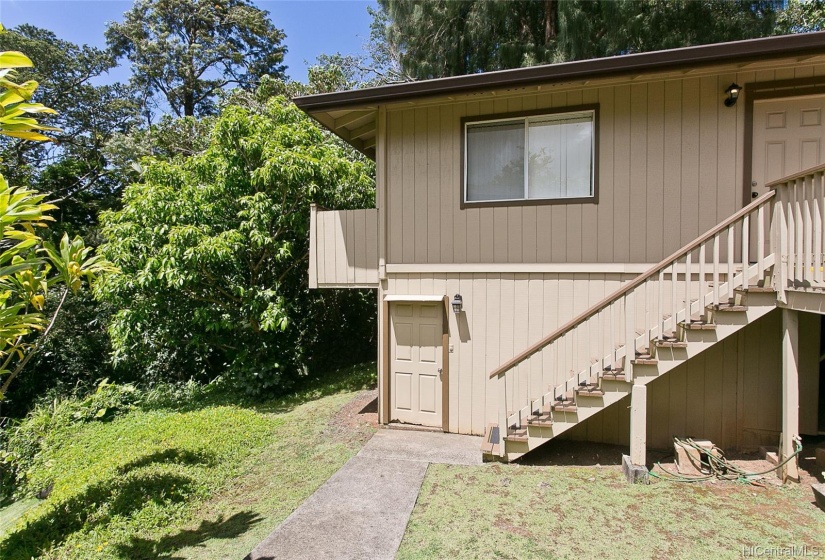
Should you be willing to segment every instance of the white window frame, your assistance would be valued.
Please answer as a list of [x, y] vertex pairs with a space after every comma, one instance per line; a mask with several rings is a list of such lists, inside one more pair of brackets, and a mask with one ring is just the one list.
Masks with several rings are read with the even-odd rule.
[[[504, 205], [524, 205], [587, 202], [597, 202], [597, 185], [598, 155], [597, 146], [598, 106], [589, 106], [565, 109], [561, 111], [533, 112], [529, 114], [477, 120], [468, 120], [464, 122], [463, 127], [462, 158], [463, 164], [462, 205], [470, 207], [477, 205], [485, 206]], [[592, 124], [591, 145], [590, 180], [590, 195], [582, 197], [529, 198], [529, 126], [531, 122], [544, 122], [551, 121], [556, 119], [560, 121], [590, 115]], [[468, 200], [468, 129], [474, 126], [506, 122], [513, 123], [524, 122], [524, 194], [523, 198], [508, 199]]]

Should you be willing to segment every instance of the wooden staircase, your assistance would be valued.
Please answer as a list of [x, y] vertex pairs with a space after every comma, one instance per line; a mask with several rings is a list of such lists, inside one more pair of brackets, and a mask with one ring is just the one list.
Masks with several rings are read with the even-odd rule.
[[[758, 199], [490, 373], [490, 380], [498, 397], [498, 421], [487, 425], [482, 449], [485, 458], [512, 461], [630, 394], [632, 384], [647, 384], [767, 314], [779, 305], [787, 305], [789, 291], [801, 290], [825, 292], [825, 165], [771, 183], [772, 190]], [[554, 380], [549, 386], [537, 383], [537, 372]]]
[[[726, 303], [708, 306], [704, 317], [696, 317], [689, 322], [681, 321], [674, 334], [654, 341], [652, 354], [646, 347], [636, 351], [632, 364], [634, 381], [628, 381], [622, 362], [612, 365], [598, 374], [581, 381], [572, 389], [556, 396], [553, 387], [524, 411], [512, 412], [508, 415], [509, 424], [502, 449], [499, 441], [493, 441], [497, 455], [490, 445], [483, 449], [486, 459], [501, 459], [512, 461], [630, 394], [633, 383], [645, 384], [666, 373], [760, 318], [776, 307], [776, 293], [772, 288], [754, 285], [736, 289], [734, 299]], [[499, 424], [489, 424], [483, 441], [487, 442], [499, 432]]]
[[[665, 374], [767, 314], [778, 306], [789, 306], [788, 297], [796, 292], [825, 294], [825, 164], [770, 183], [770, 191], [535, 344], [524, 350], [488, 375], [498, 397], [498, 421], [487, 425], [482, 450], [486, 459], [512, 461], [629, 395], [633, 384], [645, 384]], [[537, 383], [537, 371], [541, 380], [549, 374], [552, 384]]]

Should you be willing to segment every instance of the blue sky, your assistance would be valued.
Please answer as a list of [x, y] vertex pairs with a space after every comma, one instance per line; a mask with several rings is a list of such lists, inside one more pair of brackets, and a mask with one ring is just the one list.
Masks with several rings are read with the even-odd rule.
[[[285, 61], [289, 78], [306, 81], [307, 62], [313, 62], [320, 53], [356, 54], [361, 52], [369, 37], [371, 18], [367, 12], [367, 6], [377, 7], [375, 0], [255, 0], [255, 4], [268, 12], [275, 25], [286, 33], [285, 43], [288, 49]], [[103, 35], [107, 22], [122, 20], [122, 15], [133, 3], [129, 0], [0, 0], [0, 22], [8, 28], [27, 23], [53, 31], [59, 38], [82, 44], [105, 46]], [[122, 67], [113, 71], [109, 77], [112, 81], [129, 79], [128, 68]]]

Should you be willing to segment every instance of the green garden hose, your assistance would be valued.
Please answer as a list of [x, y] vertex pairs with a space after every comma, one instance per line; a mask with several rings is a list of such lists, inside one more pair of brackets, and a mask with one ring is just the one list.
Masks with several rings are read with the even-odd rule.
[[705, 448], [696, 444], [692, 438], [682, 439], [674, 437], [675, 444], [694, 449], [705, 455], [708, 460], [707, 465], [712, 473], [697, 477], [674, 474], [668, 471], [658, 461], [655, 465], [664, 472], [666, 477], [652, 471], [648, 474], [658, 479], [676, 482], [700, 482], [714, 478], [722, 480], [734, 480], [751, 484], [755, 483], [753, 479], [777, 470], [799, 455], [802, 450], [801, 440], [797, 437], [794, 438], [795, 449], [794, 453], [772, 468], [761, 472], [748, 472], [729, 462], [724, 456], [722, 450], [715, 446], [711, 448]]

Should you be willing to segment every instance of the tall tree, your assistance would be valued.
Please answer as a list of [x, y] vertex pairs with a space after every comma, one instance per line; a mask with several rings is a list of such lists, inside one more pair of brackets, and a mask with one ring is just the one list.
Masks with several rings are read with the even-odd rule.
[[774, 0], [652, 0], [645, 2], [633, 0], [515, 0], [511, 1], [463, 0], [378, 0], [381, 9], [374, 12], [373, 42], [386, 43], [379, 51], [395, 57], [403, 72], [417, 80], [589, 58], [764, 36], [772, 34], [777, 6], [782, 4]]
[[[114, 58], [107, 51], [62, 40], [50, 31], [29, 25], [21, 25], [0, 34], [0, 50], [23, 51], [34, 61], [34, 67], [19, 69], [20, 79], [35, 81], [40, 85], [34, 94], [35, 100], [55, 109], [56, 114], [46, 116], [45, 122], [60, 129], [54, 133], [57, 144], [30, 143], [15, 139], [0, 140], [0, 164], [11, 184], [25, 184], [49, 193], [52, 199], [71, 200], [64, 208], [63, 222], [74, 214], [79, 222], [88, 223], [95, 213], [94, 207], [103, 199], [109, 199], [105, 206], [111, 205], [116, 186], [108, 175], [102, 149], [113, 133], [126, 131], [138, 121], [138, 103], [130, 88], [122, 84], [95, 85], [91, 82], [115, 66]], [[85, 198], [92, 208], [78, 202], [78, 198]]]
[[107, 42], [117, 57], [126, 57], [132, 64], [135, 83], [140, 85], [148, 95], [161, 94], [177, 116], [191, 116], [215, 113], [215, 91], [231, 84], [249, 88], [264, 74], [281, 77], [286, 67], [282, 64], [286, 48], [282, 43], [286, 35], [271, 23], [268, 12], [258, 9], [247, 0], [136, 0], [135, 4], [125, 15], [123, 23], [111, 23], [106, 32]]

